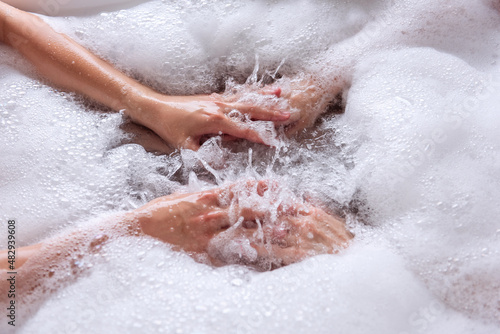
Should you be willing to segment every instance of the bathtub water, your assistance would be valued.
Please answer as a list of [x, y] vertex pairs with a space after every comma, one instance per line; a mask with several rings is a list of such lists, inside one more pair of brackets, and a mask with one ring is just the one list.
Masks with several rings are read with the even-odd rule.
[[56, 29], [67, 34], [134, 77], [163, 92], [173, 94], [207, 93], [219, 89], [230, 76], [241, 83], [251, 74], [258, 54], [260, 73], [274, 70], [285, 59], [279, 73], [288, 77], [305, 68], [327, 79], [340, 74], [352, 84], [343, 97], [345, 114], [326, 114], [311, 132], [274, 150], [245, 142], [236, 148], [212, 139], [197, 152], [185, 151], [155, 156], [136, 144], [120, 144], [131, 135], [119, 128], [123, 120], [119, 114], [109, 114], [71, 94], [58, 92], [35, 79], [29, 65], [10, 49], [0, 45], [0, 142], [0, 194], [2, 230], [8, 218], [18, 219], [18, 234], [24, 245], [40, 241], [65, 228], [85, 225], [85, 221], [114, 212], [134, 208], [186, 185], [194, 190], [243, 176], [278, 178], [298, 195], [318, 199], [331, 208], [341, 208], [347, 213], [348, 226], [357, 235], [351, 247], [340, 255], [321, 255], [282, 269], [259, 274], [239, 265], [213, 269], [150, 239], [120, 239], [106, 245], [98, 259], [85, 259], [83, 265], [92, 267], [83, 277], [61, 288], [36, 309], [23, 304], [26, 320], [19, 333], [96, 333], [136, 333], [500, 333], [500, 205], [500, 123], [499, 6], [497, 1], [355, 1], [224, 1], [152, 1], [127, 9], [84, 17], [44, 18]]

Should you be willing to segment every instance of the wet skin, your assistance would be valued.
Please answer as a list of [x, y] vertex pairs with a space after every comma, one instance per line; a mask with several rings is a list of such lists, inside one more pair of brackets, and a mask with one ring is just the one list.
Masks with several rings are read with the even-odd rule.
[[[104, 222], [101, 227], [87, 231], [79, 231], [58, 237], [62, 242], [48, 240], [35, 245], [17, 249], [16, 268], [22, 267], [27, 262], [49, 258], [42, 253], [50, 253], [52, 245], [61, 249], [68, 248], [68, 255], [75, 244], [88, 244], [88, 236], [98, 234], [102, 236], [90, 242], [89, 250], [93, 252], [96, 242], [106, 242], [113, 235], [147, 235], [172, 245], [174, 250], [183, 251], [196, 258], [205, 254], [210, 263], [217, 266], [234, 263], [257, 265], [261, 263], [272, 263], [275, 268], [300, 261], [307, 257], [319, 254], [335, 253], [345, 247], [353, 236], [346, 228], [343, 220], [327, 213], [321, 209], [298, 199], [292, 195], [282, 196], [283, 188], [273, 181], [257, 181], [251, 180], [203, 191], [183, 194], [178, 193], [158, 198], [135, 210]], [[253, 249], [256, 256], [249, 260], [248, 256], [241, 256], [239, 261], [222, 256], [221, 249], [228, 240], [247, 243]], [[7, 251], [1, 251], [0, 269], [7, 270]]]
[[235, 240], [247, 242], [256, 251], [257, 257], [250, 261], [241, 260], [243, 264], [255, 264], [261, 262], [272, 262], [276, 266], [287, 265], [317, 254], [334, 253], [346, 246], [352, 235], [345, 227], [344, 222], [339, 218], [328, 214], [323, 210], [306, 202], [300, 201], [293, 196], [279, 197], [281, 187], [274, 181], [241, 181], [231, 185], [200, 192], [185, 194], [176, 194], [156, 199], [134, 212], [144, 233], [173, 245], [175, 249], [181, 249], [193, 255], [207, 252], [213, 265], [226, 265], [228, 260], [218, 256], [217, 244], [216, 240]]

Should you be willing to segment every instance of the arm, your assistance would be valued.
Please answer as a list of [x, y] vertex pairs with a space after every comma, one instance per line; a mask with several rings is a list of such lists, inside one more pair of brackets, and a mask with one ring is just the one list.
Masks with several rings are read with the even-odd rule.
[[283, 121], [289, 119], [289, 113], [278, 110], [266, 110], [250, 105], [226, 102], [219, 95], [183, 96], [166, 96], [158, 93], [119, 72], [108, 63], [97, 57], [65, 35], [58, 33], [37, 16], [22, 11], [0, 2], [0, 37], [2, 41], [16, 49], [32, 63], [40, 74], [56, 86], [85, 95], [117, 111], [122, 111], [134, 121], [153, 130], [164, 140], [173, 146], [195, 149], [199, 148], [199, 140], [203, 135], [223, 133], [257, 142], [264, 142], [258, 132], [228, 118], [225, 114], [233, 109], [237, 109], [256, 120]]
[[[283, 201], [283, 188], [276, 183], [265, 181], [241, 181], [234, 184], [205, 191], [183, 194], [175, 194], [158, 198], [135, 210], [45, 241], [33, 246], [20, 248], [16, 253], [15, 268], [22, 277], [28, 291], [43, 277], [66, 278], [64, 271], [49, 273], [54, 266], [75, 273], [84, 270], [85, 256], [99, 251], [103, 243], [112, 238], [123, 236], [147, 235], [170, 244], [174, 250], [186, 252], [197, 259], [201, 259], [214, 265], [237, 263], [251, 265], [259, 269], [269, 269], [297, 262], [309, 256], [326, 253], [334, 253], [345, 246], [352, 237], [342, 220], [326, 213], [321, 209], [300, 201], [293, 196]], [[0, 269], [7, 270], [6, 251], [2, 251]], [[274, 207], [277, 212], [271, 212], [270, 207]], [[250, 207], [242, 203], [251, 203]]]
[[83, 94], [115, 110], [131, 109], [131, 102], [152, 92], [150, 89], [127, 77], [115, 69], [111, 65], [92, 54], [65, 35], [57, 33], [41, 19], [37, 16], [17, 9], [0, 2], [0, 21], [3, 26], [2, 41], [13, 47], [29, 60], [41, 75], [57, 86]]

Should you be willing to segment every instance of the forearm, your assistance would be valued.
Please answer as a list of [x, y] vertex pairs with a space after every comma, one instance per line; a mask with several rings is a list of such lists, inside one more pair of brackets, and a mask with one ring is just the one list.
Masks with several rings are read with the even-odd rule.
[[[74, 266], [74, 262], [85, 257], [86, 255], [98, 252], [103, 244], [114, 237], [127, 236], [140, 232], [138, 215], [134, 211], [116, 215], [90, 223], [83, 227], [68, 232], [64, 232], [53, 237], [42, 241], [36, 244], [15, 249], [15, 253], [4, 250], [0, 250], [0, 270], [19, 272], [18, 274], [28, 276], [35, 272], [46, 272], [55, 266], [61, 268]], [[10, 263], [9, 260], [15, 260]]]
[[0, 36], [5, 43], [15, 48], [32, 63], [40, 74], [53, 84], [64, 89], [83, 94], [117, 111], [124, 110], [128, 114], [133, 112], [142, 98], [155, 92], [149, 88], [142, 85], [115, 69], [108, 63], [97, 57], [65, 35], [58, 33], [37, 16], [19, 10], [0, 2]]
[[[10, 268], [11, 263], [7, 262], [6, 251], [0, 251], [0, 291], [6, 291], [10, 284], [7, 278], [14, 277], [16, 302], [32, 304], [44, 299], [45, 295], [77, 278], [95, 264], [97, 254], [102, 253], [102, 247], [108, 239], [124, 236], [132, 235], [137, 231], [132, 227], [137, 226], [134, 216], [128, 213], [114, 216], [87, 224], [70, 232], [64, 232], [32, 246], [18, 248], [15, 255], [14, 270]], [[8, 295], [1, 293], [0, 298], [0, 305], [7, 301]], [[16, 274], [9, 274], [9, 272], [16, 272]]]
[[[64, 261], [71, 260], [98, 251], [103, 243], [112, 238], [135, 235], [148, 235], [167, 242], [165, 235], [172, 234], [170, 228], [175, 226], [179, 231], [183, 220], [180, 216], [176, 219], [172, 218], [172, 209], [179, 205], [179, 203], [195, 201], [204, 192], [192, 194], [177, 194], [158, 198], [135, 210], [91, 222], [85, 226], [67, 233], [62, 233], [54, 237], [33, 245], [12, 249], [0, 250], [0, 270], [25, 272], [27, 267], [34, 267], [45, 268], [51, 265], [62, 265]], [[165, 211], [169, 214], [164, 215]]]

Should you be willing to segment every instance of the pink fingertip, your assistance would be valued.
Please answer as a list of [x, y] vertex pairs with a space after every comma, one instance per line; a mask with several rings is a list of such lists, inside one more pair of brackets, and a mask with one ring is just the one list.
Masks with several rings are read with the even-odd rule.
[[280, 87], [278, 87], [275, 92], [275, 95], [279, 98], [281, 95], [282, 91]]
[[290, 118], [291, 114], [290, 112], [281, 112], [280, 115], [282, 117], [279, 117], [283, 120], [288, 120]]

